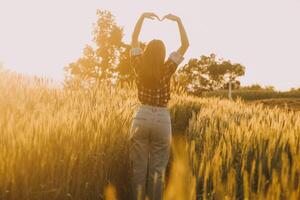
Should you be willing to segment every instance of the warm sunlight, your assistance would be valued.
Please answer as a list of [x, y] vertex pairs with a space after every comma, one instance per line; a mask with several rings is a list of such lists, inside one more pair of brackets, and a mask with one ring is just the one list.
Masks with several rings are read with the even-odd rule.
[[300, 28], [298, 24], [300, 17], [300, 0], [196, 0], [192, 1], [174, 0], [77, 0], [18, 0], [0, 0], [0, 200], [286, 200], [300, 200], [300, 81], [299, 76]]
[[[116, 16], [117, 23], [124, 28], [125, 40], [129, 41], [135, 20], [143, 11], [152, 11], [161, 16], [171, 12], [180, 15], [187, 28], [191, 44], [185, 58], [199, 57], [204, 54], [216, 53], [220, 57], [241, 63], [247, 67], [245, 76], [241, 79], [243, 85], [258, 83], [262, 85], [272, 85], [281, 90], [286, 90], [300, 85], [299, 72], [300, 62], [299, 58], [300, 46], [300, 29], [298, 25], [300, 17], [300, 2], [296, 0], [269, 0], [265, 1], [255, 0], [242, 1], [234, 0], [223, 1], [219, 0], [189, 1], [176, 0], [162, 1], [156, 1], [141, 0], [137, 1], [111, 0], [92, 0], [86, 1], [56, 0], [46, 1], [30, 0], [26, 1], [10, 0], [1, 0], [0, 7], [0, 62], [4, 63], [5, 67], [20, 72], [42, 75], [53, 78], [58, 81], [63, 81], [63, 67], [77, 59], [82, 54], [82, 50], [85, 44], [91, 44], [92, 36], [92, 25], [96, 19], [96, 9], [108, 9]], [[166, 42], [168, 52], [178, 47], [176, 28], [174, 24], [167, 22], [160, 23], [146, 23], [141, 36], [141, 40], [148, 41], [153, 37], [160, 38]]]

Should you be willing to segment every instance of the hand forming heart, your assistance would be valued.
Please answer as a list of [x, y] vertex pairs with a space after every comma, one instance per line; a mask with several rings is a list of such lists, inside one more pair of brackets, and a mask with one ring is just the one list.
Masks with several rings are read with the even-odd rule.
[[158, 19], [159, 21], [163, 21], [164, 19], [168, 19], [173, 21], [177, 21], [181, 19], [177, 16], [172, 14], [165, 15], [161, 20], [155, 13], [148, 12], [147, 13], [143, 13], [142, 17], [143, 16], [144, 18], [153, 19], [151, 20]]

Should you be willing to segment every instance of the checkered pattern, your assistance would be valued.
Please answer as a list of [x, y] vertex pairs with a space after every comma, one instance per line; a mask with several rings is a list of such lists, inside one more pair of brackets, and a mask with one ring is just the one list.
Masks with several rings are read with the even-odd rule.
[[184, 59], [179, 53], [175, 52], [171, 53], [169, 57], [165, 63], [165, 67], [163, 72], [163, 76], [160, 82], [160, 87], [157, 89], [150, 89], [145, 87], [140, 80], [139, 75], [139, 68], [141, 63], [141, 59], [142, 51], [140, 48], [135, 48], [131, 49], [131, 64], [134, 70], [137, 77], [136, 82], [138, 90], [138, 96], [139, 100], [142, 104], [147, 105], [162, 107], [166, 107], [170, 98], [170, 81], [171, 77], [176, 70], [178, 66], [183, 60]]

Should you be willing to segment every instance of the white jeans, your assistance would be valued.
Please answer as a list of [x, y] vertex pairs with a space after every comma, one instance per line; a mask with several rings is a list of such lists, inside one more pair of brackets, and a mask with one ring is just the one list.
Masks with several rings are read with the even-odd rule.
[[131, 127], [130, 136], [130, 157], [133, 171], [132, 172], [132, 184], [134, 200], [144, 200], [146, 194], [150, 200], [161, 200], [163, 195], [164, 178], [165, 170], [167, 166], [170, 154], [171, 140], [171, 123], [170, 114], [167, 108], [145, 105], [141, 105], [136, 113]]

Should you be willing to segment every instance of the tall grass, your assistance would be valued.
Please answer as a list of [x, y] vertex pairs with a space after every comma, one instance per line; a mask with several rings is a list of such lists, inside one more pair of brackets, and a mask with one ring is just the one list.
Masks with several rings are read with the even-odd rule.
[[50, 89], [43, 84], [28, 85], [15, 77], [9, 81], [1, 78], [0, 85], [0, 112], [0, 161], [0, 199], [102, 199], [104, 187], [110, 183], [116, 186], [122, 196], [128, 195], [128, 154], [127, 135], [135, 104], [135, 94], [125, 89], [120, 89], [102, 85], [96, 90], [73, 92], [69, 92], [58, 89]]
[[[125, 87], [114, 87], [104, 84], [90, 90], [73, 92], [55, 88], [49, 88], [43, 80], [28, 81], [19, 76], [0, 72], [0, 200], [71, 199], [131, 199], [131, 193], [129, 185], [130, 173], [128, 158], [128, 134], [133, 114], [138, 105], [135, 89], [131, 86]], [[184, 136], [183, 142], [176, 142], [173, 148], [174, 158], [171, 166], [165, 195], [165, 199], [238, 199], [299, 199], [300, 151], [299, 137], [300, 133], [300, 117], [297, 113], [265, 108], [259, 105], [247, 105], [242, 102], [233, 102], [217, 99], [201, 99], [178, 93], [173, 95], [169, 106], [171, 113], [174, 134], [178, 133]]]
[[191, 119], [187, 130], [187, 134], [191, 144], [192, 160], [194, 171], [197, 178], [197, 187], [199, 197], [219, 199], [226, 197], [233, 199], [299, 199], [300, 195], [300, 186], [299, 182], [300, 168], [300, 113], [288, 112], [278, 109], [265, 109], [260, 105], [256, 106], [252, 105], [250, 106], [240, 102], [233, 103], [228, 101], [206, 100], [203, 99], [202, 102], [211, 101], [196, 115]]
[[[265, 90], [236, 90], [232, 91], [232, 98], [235, 99], [240, 98], [244, 100], [257, 100], [268, 99], [289, 98], [300, 98], [300, 93], [299, 91], [295, 91], [281, 92], [275, 91], [269, 90], [271, 91]], [[228, 98], [228, 91], [224, 90], [220, 90], [222, 91], [205, 92], [203, 93], [203, 97], [215, 97]]]

